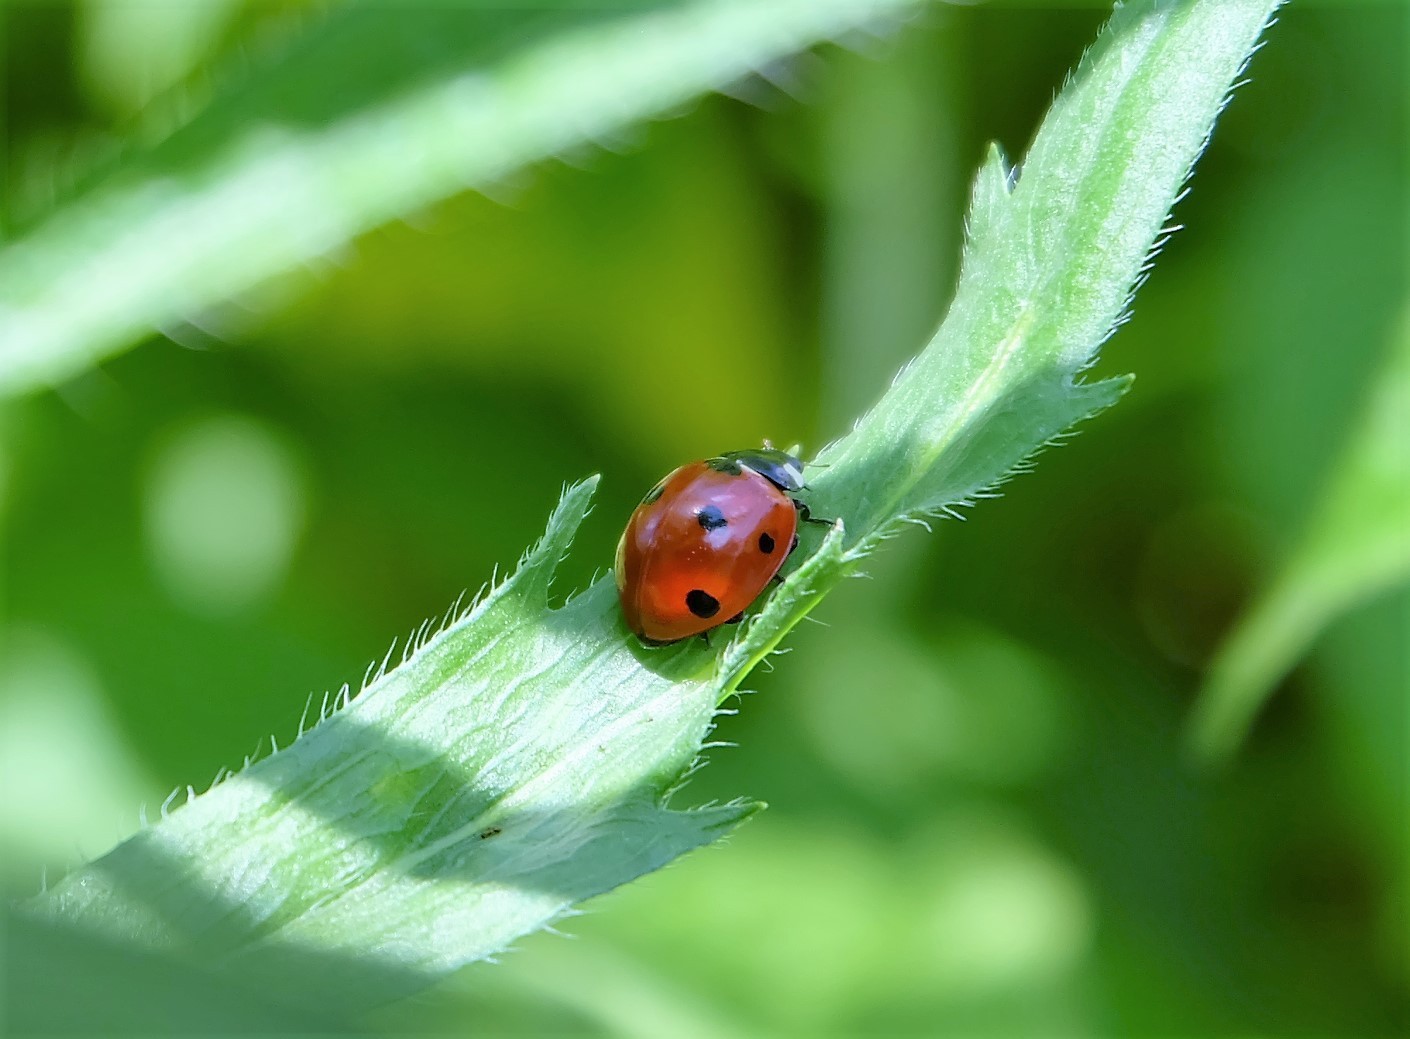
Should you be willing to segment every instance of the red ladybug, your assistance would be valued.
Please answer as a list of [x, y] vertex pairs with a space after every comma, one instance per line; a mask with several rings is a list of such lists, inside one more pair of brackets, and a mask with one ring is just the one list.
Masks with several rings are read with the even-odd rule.
[[631, 516], [617, 548], [615, 573], [623, 611], [628, 627], [647, 643], [671, 643], [741, 619], [744, 610], [759, 596], [795, 546], [798, 518], [809, 519], [806, 506], [791, 496], [804, 488], [801, 461], [786, 452], [768, 448], [731, 452], [677, 468], [650, 491]]

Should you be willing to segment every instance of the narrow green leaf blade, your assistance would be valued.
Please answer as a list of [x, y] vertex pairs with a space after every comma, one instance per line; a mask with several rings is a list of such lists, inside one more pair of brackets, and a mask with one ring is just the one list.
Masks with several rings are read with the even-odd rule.
[[1358, 425], [1308, 526], [1276, 578], [1241, 619], [1213, 661], [1191, 721], [1190, 744], [1198, 757], [1208, 763], [1223, 762], [1237, 750], [1261, 707], [1329, 622], [1354, 606], [1410, 579], [1410, 341], [1410, 315], [1407, 311]]

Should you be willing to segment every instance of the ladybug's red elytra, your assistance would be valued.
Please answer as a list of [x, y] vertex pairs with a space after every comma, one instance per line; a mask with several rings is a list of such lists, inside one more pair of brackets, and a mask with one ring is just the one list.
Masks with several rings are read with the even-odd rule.
[[804, 488], [802, 462], [788, 452], [768, 448], [734, 451], [676, 468], [650, 491], [631, 515], [617, 549], [615, 571], [623, 613], [629, 628], [646, 643], [672, 643], [724, 624], [736, 622], [773, 579], [796, 544], [798, 518], [810, 519], [805, 505], [792, 496]]

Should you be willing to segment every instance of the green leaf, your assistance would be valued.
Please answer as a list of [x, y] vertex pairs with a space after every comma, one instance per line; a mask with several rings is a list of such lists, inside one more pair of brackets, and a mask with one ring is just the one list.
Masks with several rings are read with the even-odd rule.
[[820, 515], [846, 515], [851, 538], [867, 547], [900, 519], [945, 510], [982, 492], [1034, 450], [1078, 420], [1110, 404], [1126, 388], [1124, 382], [1080, 386], [1073, 383], [1120, 320], [1162, 234], [1167, 214], [1210, 132], [1212, 121], [1276, 4], [1260, 0], [1215, 3], [1134, 3], [1121, 8], [1080, 64], [1041, 127], [1021, 171], [1010, 171], [995, 147], [976, 178], [969, 220], [970, 233], [955, 299], [939, 334], [852, 435], [823, 452], [817, 462], [830, 466], [814, 479]]
[[810, 472], [813, 513], [836, 519], [824, 534], [811, 527], [786, 581], [729, 643], [643, 647], [623, 629], [611, 580], [603, 579], [559, 609], [548, 609], [548, 583], [586, 509], [594, 480], [568, 489], [543, 538], [513, 577], [434, 637], [415, 640], [411, 654], [288, 748], [243, 770], [31, 903], [33, 911], [162, 950], [201, 950], [205, 961], [271, 990], [328, 995], [353, 1008], [416, 989], [568, 911], [574, 903], [645, 872], [725, 832], [759, 806], [744, 802], [696, 811], [671, 811], [664, 802], [696, 759], [716, 708], [802, 617], [903, 523], [945, 513], [984, 495], [1038, 449], [1121, 395], [1126, 379], [1084, 384], [1079, 378], [1121, 316], [1168, 213], [1236, 77], [1275, 5], [1271, 0], [1199, 0], [1185, 3], [1138, 3], [1122, 9], [1064, 89], [1017, 179], [994, 152], [976, 182], [969, 243], [955, 300], [941, 331], [851, 434], [828, 447]]
[[588, 897], [661, 865], [718, 835], [759, 807], [745, 803], [685, 812], [669, 811], [662, 802], [706, 737], [717, 698], [708, 656], [688, 647], [652, 652], [624, 639], [612, 587], [603, 582], [557, 611], [547, 610], [548, 584], [589, 504], [595, 478], [568, 489], [540, 542], [512, 577], [433, 638], [419, 632], [404, 660], [284, 750], [255, 763], [59, 885], [44, 903], [55, 916], [99, 924], [108, 934], [174, 953], [194, 947], [272, 992], [292, 978], [337, 995], [343, 1004], [381, 1001], [413, 991], [453, 966], [486, 956]]
[[1410, 579], [1410, 451], [1406, 437], [1406, 416], [1410, 414], [1410, 313], [1404, 313], [1383, 370], [1379, 373], [1358, 428], [1354, 431], [1309, 524], [1276, 577], [1242, 617], [1214, 659], [1191, 721], [1190, 743], [1197, 756], [1207, 762], [1223, 762], [1237, 750], [1262, 705], [1328, 624], [1353, 607]]
[[0, 396], [53, 384], [134, 344], [154, 331], [198, 319], [208, 308], [342, 246], [356, 235], [469, 188], [488, 188], [526, 165], [612, 140], [622, 130], [731, 83], [820, 41], [909, 12], [918, 0], [713, 0], [702, 2], [485, 9], [424, 5], [414, 17], [382, 4], [350, 4], [271, 66], [248, 74], [239, 86], [156, 146], [128, 157], [106, 178], [0, 252]]

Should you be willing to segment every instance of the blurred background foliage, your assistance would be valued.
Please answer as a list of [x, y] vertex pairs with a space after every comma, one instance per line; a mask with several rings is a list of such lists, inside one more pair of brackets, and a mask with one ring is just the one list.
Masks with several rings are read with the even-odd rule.
[[[888, 1031], [1006, 1034], [1403, 1034], [1410, 986], [1407, 851], [1407, 595], [1402, 579], [1361, 597], [1310, 585], [1300, 595], [1341, 595], [1227, 767], [1196, 769], [1186, 753], [1190, 713], [1210, 660], [1243, 611], [1268, 587], [1342, 475], [1337, 462], [1388, 378], [1406, 307], [1407, 12], [1397, 3], [1306, 4], [1288, 8], [1219, 129], [1177, 218], [1183, 224], [1101, 366], [1139, 374], [1129, 398], [961, 523], [898, 541], [807, 625], [717, 732], [740, 748], [714, 751], [682, 801], [757, 795], [772, 805], [731, 840], [591, 904], [566, 939], [545, 933], [368, 1023], [377, 1030], [679, 1036]], [[608, 565], [617, 533], [642, 489], [679, 461], [771, 438], [815, 447], [843, 431], [935, 328], [955, 274], [968, 180], [991, 137], [1019, 156], [1052, 95], [1107, 13], [1101, 6], [931, 7], [896, 32], [816, 49], [600, 148], [584, 149], [386, 227], [59, 386], [0, 404], [0, 877], [10, 898], [33, 891], [41, 873], [104, 852], [174, 787], [198, 786], [275, 734], [291, 736], [308, 695], [356, 681], [390, 641], [517, 558], [567, 480], [602, 471], [600, 502], [565, 570], [563, 592]], [[17, 2], [4, 5], [3, 236], [34, 226], [96, 168], [122, 169], [125, 141], [152, 132], [151, 105], [177, 120], [324, 17], [324, 3]], [[1403, 467], [1410, 431], [1402, 410], [1381, 445]], [[327, 91], [373, 88], [352, 60]]]

